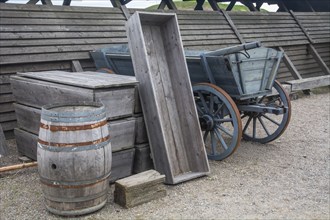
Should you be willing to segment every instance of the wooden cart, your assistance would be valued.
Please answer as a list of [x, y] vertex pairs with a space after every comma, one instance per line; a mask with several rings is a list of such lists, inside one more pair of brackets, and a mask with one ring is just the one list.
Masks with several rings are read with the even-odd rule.
[[[283, 134], [289, 123], [291, 114], [291, 105], [288, 95], [281, 85], [275, 79], [283, 53], [274, 49], [262, 47], [259, 42], [253, 42], [209, 52], [210, 51], [185, 51], [186, 60], [188, 65], [190, 78], [193, 85], [193, 90], [205, 145], [209, 159], [217, 160], [221, 160], [231, 155], [240, 144], [241, 138], [250, 141], [265, 143], [271, 142]], [[118, 45], [110, 48], [106, 48], [96, 51], [90, 52], [98, 69], [106, 68], [118, 74], [127, 75], [134, 75], [133, 65], [130, 57], [127, 45]]]

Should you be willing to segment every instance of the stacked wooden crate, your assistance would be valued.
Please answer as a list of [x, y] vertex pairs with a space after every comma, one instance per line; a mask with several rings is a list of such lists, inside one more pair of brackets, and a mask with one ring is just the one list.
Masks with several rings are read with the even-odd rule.
[[46, 72], [22, 73], [15, 76], [11, 77], [12, 89], [17, 102], [15, 108], [19, 128], [15, 128], [18, 152], [33, 159], [36, 159], [37, 143], [39, 128], [41, 109], [42, 105], [53, 103], [73, 103], [79, 101], [100, 101], [105, 105], [112, 144], [113, 160], [111, 180], [112, 181], [132, 174], [135, 148], [135, 124], [136, 118], [132, 117], [134, 112], [136, 87], [137, 83], [136, 79], [133, 77], [93, 72], [80, 72], [72, 73], [60, 71], [48, 71]]

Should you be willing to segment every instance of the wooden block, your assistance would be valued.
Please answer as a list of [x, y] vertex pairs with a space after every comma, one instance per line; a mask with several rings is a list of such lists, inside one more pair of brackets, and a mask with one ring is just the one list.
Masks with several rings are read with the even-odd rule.
[[166, 191], [165, 187], [163, 183], [166, 175], [160, 175], [157, 171], [153, 170], [149, 170], [139, 174], [133, 175], [129, 177], [119, 180], [115, 182], [114, 202], [126, 208], [130, 208], [153, 200], [161, 198], [166, 196]]
[[134, 95], [137, 82], [134, 77], [126, 76], [122, 76], [118, 77], [118, 75], [93, 72], [82, 72], [72, 73], [60, 71], [46, 71], [48, 72], [28, 73], [20, 73], [19, 76], [12, 76], [11, 81], [15, 98], [18, 103], [39, 108], [46, 104], [53, 103], [61, 103], [79, 101], [100, 101], [106, 106], [107, 119], [112, 119], [121, 118], [133, 115], [135, 99]]
[[145, 123], [143, 116], [140, 116], [136, 118], [135, 136], [135, 144], [140, 144], [147, 143], [149, 142], [147, 133]]
[[166, 183], [171, 184], [175, 184], [205, 175], [209, 172], [209, 166], [204, 146], [198, 119], [190, 80], [186, 63], [176, 15], [168, 13], [165, 14], [159, 13], [135, 12], [130, 18], [127, 23], [127, 33], [129, 41], [129, 46], [132, 58], [135, 74], [139, 82], [139, 90], [142, 108], [144, 114], [154, 162], [155, 169], [161, 173], [166, 175]]
[[150, 149], [149, 144], [143, 144], [135, 146], [135, 152], [133, 169], [133, 173], [137, 174], [147, 170], [153, 169], [154, 168], [153, 163], [151, 156], [151, 152]]
[[[118, 179], [126, 177], [132, 175], [132, 170], [134, 158], [135, 149], [133, 148], [129, 149], [112, 153], [112, 167], [110, 179], [110, 182], [114, 182]], [[21, 129], [15, 128], [15, 134], [18, 152], [21, 155], [23, 155], [33, 160], [37, 160], [37, 146], [38, 136], [34, 134], [28, 132]]]
[[134, 146], [135, 134], [135, 127], [136, 121], [135, 123], [135, 118], [128, 118], [126, 119], [116, 120], [108, 122], [110, 135], [111, 137], [111, 142], [112, 152], [114, 152], [126, 149], [131, 148]]

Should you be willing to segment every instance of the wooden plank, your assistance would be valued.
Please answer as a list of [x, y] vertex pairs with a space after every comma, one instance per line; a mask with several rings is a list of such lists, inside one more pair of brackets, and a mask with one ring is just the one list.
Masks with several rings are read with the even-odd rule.
[[14, 25], [1, 25], [0, 27], [0, 31], [3, 32], [40, 32], [41, 29], [44, 32], [56, 31], [60, 32], [73, 31], [79, 32], [80, 31], [92, 32], [99, 31], [103, 32], [104, 31], [124, 31], [126, 27], [122, 26], [97, 26], [93, 25], [89, 26], [84, 26], [64, 25]]
[[308, 45], [308, 48], [310, 52], [316, 61], [317, 62], [324, 73], [325, 74], [329, 75], [330, 74], [330, 70], [329, 69], [321, 57], [316, 50], [313, 45]]
[[72, 60], [72, 72], [83, 72], [83, 69], [79, 61], [80, 60]]
[[18, 18], [1, 18], [0, 20], [0, 24], [3, 25], [13, 25], [11, 24], [20, 25], [42, 25], [46, 24], [51, 25], [57, 25], [55, 26], [62, 25], [69, 25], [86, 26], [90, 26], [94, 25], [101, 26], [121, 26], [125, 25], [125, 20], [98, 20], [88, 19], [84, 20], [76, 19], [58, 19], [60, 18], [55, 19], [51, 19], [45, 18], [41, 19], [35, 18], [24, 19]]
[[139, 145], [136, 145], [135, 148], [135, 153], [133, 169], [133, 173], [135, 174], [143, 172], [154, 168], [153, 163], [151, 156], [151, 152], [150, 149], [149, 144], [143, 144]]
[[6, 103], [15, 101], [15, 99], [13, 95], [11, 94], [0, 94], [0, 103]]
[[11, 85], [9, 84], [0, 84], [0, 95], [3, 94], [11, 93], [12, 92]]
[[112, 120], [108, 122], [111, 139], [111, 144], [112, 152], [114, 152], [119, 151], [135, 147], [134, 146], [135, 134], [135, 118], [129, 118], [125, 119], [117, 120]]
[[9, 151], [6, 141], [5, 137], [1, 124], [0, 125], [0, 159], [2, 156], [6, 156], [8, 155]]
[[140, 144], [147, 143], [149, 142], [146, 128], [145, 123], [143, 116], [140, 116], [136, 118], [135, 136], [135, 144]]
[[1, 33], [0, 38], [2, 40], [8, 40], [15, 39], [19, 40], [28, 39], [39, 39], [60, 38], [71, 38], [75, 39], [79, 38], [83, 39], [84, 38], [106, 38], [121, 37], [125, 39], [126, 35], [124, 31], [101, 32], [84, 31], [86, 32], [60, 32], [56, 31], [52, 32], [50, 31], [36, 32], [23, 32], [25, 31], [17, 32], [5, 32]]
[[8, 121], [2, 122], [0, 123], [2, 127], [3, 131], [10, 131], [14, 129], [16, 126], [17, 128], [17, 124], [16, 120], [12, 121]]
[[198, 177], [203, 176], [209, 172], [209, 167], [202, 139], [201, 133], [197, 119], [197, 115], [187, 68], [177, 22], [176, 15], [172, 14], [148, 13], [137, 12], [128, 20], [127, 27], [127, 32], [129, 40], [129, 45], [133, 62], [134, 69], [136, 76], [140, 83], [139, 89], [143, 111], [145, 118], [156, 170], [166, 175], [166, 183], [174, 184]]
[[88, 71], [71, 73], [62, 71], [46, 71], [44, 72], [35, 72], [19, 73], [18, 75], [34, 79], [38, 79], [43, 81], [47, 81], [66, 85], [70, 85], [85, 88], [97, 89], [100, 88], [111, 88], [118, 87], [133, 86], [137, 85], [137, 81], [135, 77], [119, 75], [115, 74], [108, 74], [97, 72], [92, 72]]
[[324, 86], [329, 86], [330, 84], [330, 75], [325, 75], [327, 76], [322, 76], [314, 77], [303, 79], [288, 81], [286, 83], [291, 85], [292, 91], [296, 91], [301, 90], [311, 89]]
[[161, 198], [166, 196], [166, 190], [163, 182], [165, 178], [165, 175], [160, 175], [157, 171], [153, 170], [149, 170], [139, 174], [133, 175], [129, 177], [116, 181], [115, 185], [114, 198], [114, 202], [126, 208], [130, 208], [153, 200]]
[[16, 119], [16, 117], [15, 112], [3, 112], [5, 113], [0, 113], [0, 122], [4, 122], [17, 120]]
[[40, 121], [41, 111], [40, 109], [27, 106], [19, 104], [15, 103], [17, 104], [14, 104], [16, 114], [18, 127], [33, 134], [38, 135], [39, 133]]
[[14, 111], [14, 107], [12, 102], [11, 104], [10, 102], [8, 103], [3, 103], [1, 104], [0, 113], [14, 112], [12, 111]]
[[[73, 101], [94, 101], [94, 95], [92, 90], [75, 87], [62, 85], [48, 82], [40, 81], [32, 79], [25, 78], [18, 76], [13, 76], [11, 79], [11, 84], [13, 88], [13, 93], [15, 97], [17, 102], [23, 104], [35, 107], [40, 108], [44, 105], [51, 103], [64, 103], [68, 100]], [[65, 96], [62, 95], [65, 94]]]
[[18, 150], [19, 155], [23, 155], [33, 160], [37, 160], [37, 144], [38, 136], [31, 133], [25, 131], [21, 129], [15, 128], [15, 130], [14, 130], [17, 147], [17, 152]]

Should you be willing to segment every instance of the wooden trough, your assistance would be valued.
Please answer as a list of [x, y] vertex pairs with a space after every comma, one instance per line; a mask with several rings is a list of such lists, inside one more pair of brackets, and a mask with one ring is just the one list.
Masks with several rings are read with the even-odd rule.
[[134, 69], [137, 79], [140, 83], [139, 90], [142, 108], [144, 114], [154, 162], [155, 169], [166, 176], [165, 182], [169, 184], [175, 184], [205, 175], [209, 172], [209, 165], [204, 147], [196, 110], [192, 93], [192, 89], [184, 56], [183, 48], [176, 16], [175, 14], [148, 13], [144, 12], [137, 12], [128, 20], [127, 27], [127, 32]]

